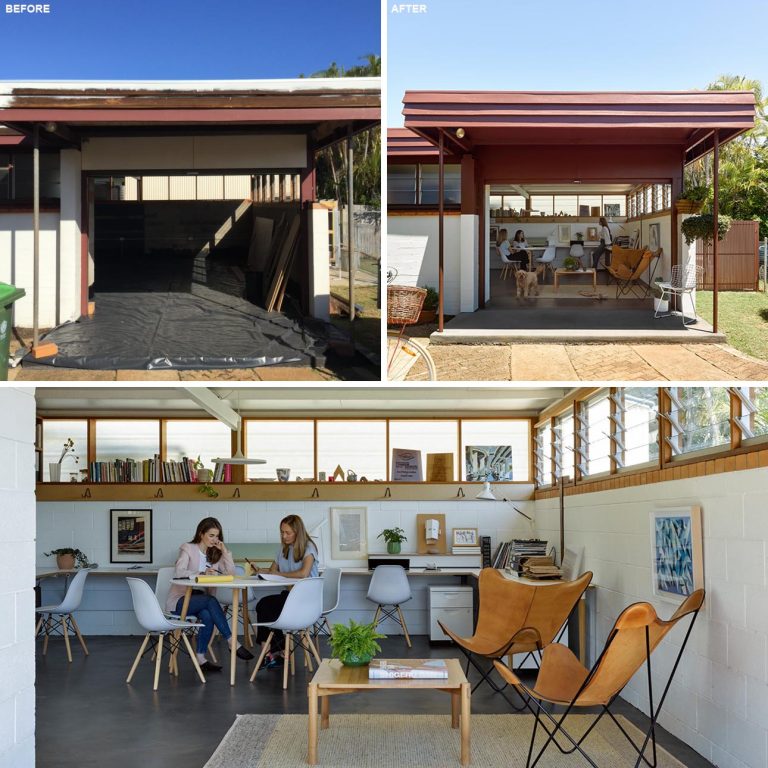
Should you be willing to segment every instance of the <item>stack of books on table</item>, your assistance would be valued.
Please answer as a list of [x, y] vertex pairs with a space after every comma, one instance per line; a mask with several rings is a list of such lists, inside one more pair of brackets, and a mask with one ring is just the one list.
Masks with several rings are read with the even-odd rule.
[[387, 659], [375, 659], [370, 662], [368, 675], [369, 679], [411, 679], [448, 678], [448, 671], [446, 662], [442, 659], [417, 660], [401, 659], [393, 660]]
[[473, 555], [478, 556], [481, 554], [481, 550], [480, 546], [452, 546], [452, 555]]
[[503, 569], [509, 568], [519, 573], [522, 567], [522, 559], [533, 556], [545, 556], [548, 542], [546, 540], [532, 539], [528, 540], [524, 539], [514, 539], [514, 540], [500, 544], [493, 562], [493, 567]]

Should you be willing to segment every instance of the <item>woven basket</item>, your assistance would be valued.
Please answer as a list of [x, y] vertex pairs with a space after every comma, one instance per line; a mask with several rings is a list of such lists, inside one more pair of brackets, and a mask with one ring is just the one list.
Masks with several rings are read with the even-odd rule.
[[405, 286], [387, 286], [387, 321], [389, 325], [405, 325], [417, 323], [427, 292], [425, 288]]

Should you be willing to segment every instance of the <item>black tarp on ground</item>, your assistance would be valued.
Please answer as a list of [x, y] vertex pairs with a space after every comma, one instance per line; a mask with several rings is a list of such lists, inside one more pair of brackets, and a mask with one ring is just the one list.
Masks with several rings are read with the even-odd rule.
[[315, 320], [294, 318], [282, 313], [270, 313], [241, 298], [200, 285], [192, 285], [191, 293], [155, 292], [97, 293], [95, 317], [61, 325], [47, 334], [43, 340], [57, 343], [59, 352], [53, 357], [27, 361], [37, 364], [84, 369], [186, 369], [243, 368], [288, 364], [324, 366], [328, 340], [335, 332], [332, 326]]

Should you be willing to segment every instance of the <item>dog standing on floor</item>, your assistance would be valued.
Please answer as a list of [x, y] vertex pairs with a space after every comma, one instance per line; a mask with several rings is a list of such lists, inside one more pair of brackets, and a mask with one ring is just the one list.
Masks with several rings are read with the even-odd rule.
[[523, 270], [518, 270], [516, 274], [516, 283], [517, 287], [516, 294], [518, 298], [523, 297], [527, 298], [532, 295], [539, 296], [539, 290], [537, 272], [530, 272]]

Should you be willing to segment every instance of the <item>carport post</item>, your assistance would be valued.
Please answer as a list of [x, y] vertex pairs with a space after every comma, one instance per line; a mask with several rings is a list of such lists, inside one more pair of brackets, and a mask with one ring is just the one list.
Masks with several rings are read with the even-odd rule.
[[439, 164], [438, 187], [438, 244], [439, 268], [438, 283], [439, 313], [438, 332], [443, 332], [444, 328], [444, 134], [442, 128], [439, 131]]
[[39, 342], [39, 324], [38, 320], [39, 308], [39, 245], [40, 223], [40, 191], [39, 168], [39, 124], [35, 123], [33, 127], [33, 338], [32, 347], [33, 351], [37, 349]]
[[718, 228], [719, 226], [719, 130], [715, 129], [713, 140], [714, 157], [713, 158], [713, 225], [714, 229], [713, 252], [713, 332], [718, 333], [718, 302], [719, 276], [718, 272], [719, 262]]
[[354, 168], [354, 156], [352, 127], [348, 127], [347, 142], [347, 153], [348, 157], [347, 166], [348, 216], [348, 233], [347, 237], [348, 253], [349, 310], [349, 315], [350, 321], [355, 321], [355, 305], [354, 282], [355, 275], [354, 264], [353, 208], [354, 190], [353, 174]]

